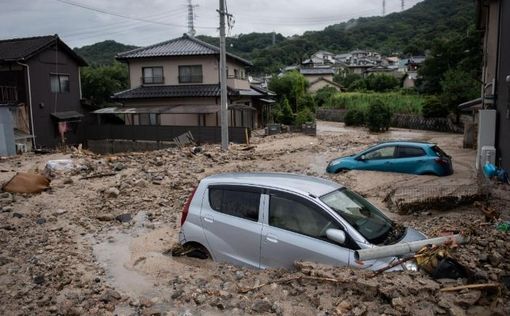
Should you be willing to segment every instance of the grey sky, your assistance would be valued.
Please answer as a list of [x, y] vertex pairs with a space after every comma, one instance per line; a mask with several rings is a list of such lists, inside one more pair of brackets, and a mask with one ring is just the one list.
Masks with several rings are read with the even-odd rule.
[[[57, 0], [0, 0], [0, 19], [2, 23], [0, 30], [0, 39], [41, 35], [57, 34], [72, 47], [79, 47], [110, 39], [123, 43], [144, 46], [180, 36], [187, 31], [187, 0], [62, 0], [113, 14], [107, 14], [64, 3]], [[275, 32], [287, 35], [301, 34], [308, 30], [321, 30], [326, 26], [362, 16], [376, 16], [382, 14], [382, 0], [227, 0], [228, 11], [234, 16], [235, 22], [230, 35], [255, 32]], [[217, 36], [218, 15], [216, 11], [219, 1], [215, 0], [193, 0], [193, 4], [198, 5], [195, 9], [195, 26], [198, 34]], [[401, 0], [386, 0], [386, 13], [400, 11]], [[405, 6], [408, 8], [423, 0], [405, 0]], [[129, 19], [115, 15], [127, 16], [135, 19]], [[158, 24], [145, 22], [152, 21]]]

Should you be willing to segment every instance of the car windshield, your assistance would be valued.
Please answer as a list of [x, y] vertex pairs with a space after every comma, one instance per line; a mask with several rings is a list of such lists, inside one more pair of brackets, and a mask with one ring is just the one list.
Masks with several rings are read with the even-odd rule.
[[392, 230], [393, 225], [392, 221], [382, 214], [376, 207], [372, 205], [366, 200], [357, 194], [344, 188], [328, 193], [319, 199], [348, 222], [352, 226], [368, 241], [373, 244], [378, 244], [383, 243]]

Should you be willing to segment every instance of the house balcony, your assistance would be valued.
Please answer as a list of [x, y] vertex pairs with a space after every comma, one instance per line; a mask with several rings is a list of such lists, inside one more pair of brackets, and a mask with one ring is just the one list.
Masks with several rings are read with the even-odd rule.
[[248, 81], [249, 80], [238, 78], [240, 77], [230, 77], [230, 75], [227, 79], [227, 83], [228, 87], [238, 90], [243, 90], [250, 89], [250, 85]]
[[13, 86], [0, 86], [0, 102], [9, 103], [15, 102], [18, 101], [18, 96], [17, 87]]

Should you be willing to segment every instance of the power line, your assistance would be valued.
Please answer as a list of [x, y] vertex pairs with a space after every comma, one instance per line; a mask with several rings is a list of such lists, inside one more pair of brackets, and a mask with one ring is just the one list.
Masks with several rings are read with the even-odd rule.
[[[185, 28], [185, 26], [181, 25], [164, 22], [153, 21], [142, 18], [135, 17], [129, 16], [106, 10], [89, 6], [79, 3], [66, 0], [56, 0], [56, 1], [69, 5], [96, 12], [109, 15], [136, 21], [167, 26], [179, 27], [180, 28]], [[199, 27], [199, 28], [206, 29], [217, 29], [217, 27], [207, 26]]]

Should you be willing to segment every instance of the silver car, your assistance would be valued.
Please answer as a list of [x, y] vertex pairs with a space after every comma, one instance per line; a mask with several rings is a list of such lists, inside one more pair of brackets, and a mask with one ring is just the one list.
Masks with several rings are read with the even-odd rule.
[[[230, 173], [206, 177], [201, 181], [188, 199], [183, 209], [181, 221], [180, 242], [185, 248], [196, 249], [216, 261], [257, 268], [278, 267], [292, 267], [295, 261], [302, 260], [341, 266], [346, 266], [376, 270], [385, 266], [394, 261], [395, 257], [360, 262], [355, 260], [354, 252], [360, 249], [425, 239], [424, 235], [416, 230], [399, 225], [390, 220], [364, 198], [337, 183], [319, 178], [293, 174], [277, 173]], [[414, 269], [413, 263], [408, 262], [394, 269]]]

